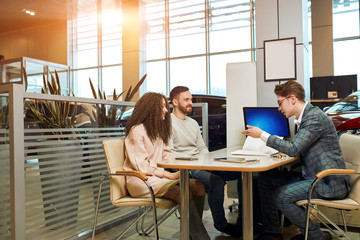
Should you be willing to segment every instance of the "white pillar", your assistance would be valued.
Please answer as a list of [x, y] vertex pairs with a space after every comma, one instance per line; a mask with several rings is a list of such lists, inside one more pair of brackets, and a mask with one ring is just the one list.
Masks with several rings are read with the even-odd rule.
[[257, 0], [255, 4], [256, 14], [256, 40], [257, 86], [258, 106], [276, 106], [276, 97], [273, 91], [275, 85], [280, 83], [278, 81], [272, 82], [264, 82], [264, 40], [270, 40], [296, 37], [296, 80], [304, 86], [306, 94], [306, 100], [310, 99], [309, 66], [308, 36], [307, 11], [307, 0]]

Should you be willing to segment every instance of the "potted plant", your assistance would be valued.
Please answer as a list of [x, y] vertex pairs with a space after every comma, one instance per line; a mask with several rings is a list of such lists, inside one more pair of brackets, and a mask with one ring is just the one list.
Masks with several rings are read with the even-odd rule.
[[[10, 161], [9, 128], [9, 117], [8, 119], [9, 111], [9, 107], [8, 103], [7, 98], [0, 98], [0, 174], [1, 178], [0, 189], [0, 202], [1, 206], [0, 211], [1, 223], [4, 235], [2, 236], [6, 236], [5, 231], [11, 232], [8, 228], [9, 225], [6, 223], [10, 223], [11, 219], [10, 218], [10, 174]], [[7, 236], [10, 238], [10, 235]]]
[[[75, 166], [82, 166], [82, 162], [83, 152], [80, 139], [72, 136], [77, 132], [71, 132], [74, 134], [67, 134], [63, 131], [50, 131], [43, 134], [56, 136], [55, 138], [50, 137], [45, 140], [39, 140], [39, 145], [37, 148], [37, 156], [39, 164], [39, 168], [45, 218], [46, 226], [49, 226], [53, 229], [57, 229], [63, 226], [76, 223], [79, 197], [81, 174], [71, 172]], [[25, 115], [25, 123], [30, 127], [45, 129], [75, 129], [77, 108], [77, 104], [73, 102], [41, 100], [36, 99], [24, 101]], [[41, 91], [44, 94], [61, 95], [61, 89], [59, 77], [55, 70], [55, 76], [50, 72], [51, 79], [49, 82], [43, 74], [43, 87]], [[25, 69], [23, 69], [25, 82], [25, 91], [27, 88], [27, 75]], [[60, 221], [71, 218], [71, 223], [64, 224]], [[66, 218], [59, 219], [66, 214]]]
[[[90, 111], [84, 113], [88, 116], [92, 126], [100, 128], [116, 127], [120, 126], [121, 117], [124, 113], [127, 106], [115, 105], [95, 104], [94, 108]], [[131, 101], [131, 100], [145, 80], [147, 75], [145, 74], [139, 81], [133, 89], [131, 85], [129, 89], [122, 92], [120, 94], [116, 94], [116, 89], [113, 89], [112, 100], [117, 101], [122, 97], [126, 91], [124, 101]], [[92, 92], [94, 98], [106, 100], [107, 99], [105, 91], [102, 93], [100, 89], [95, 90], [94, 85], [89, 77], [89, 82]], [[94, 180], [93, 195], [95, 205], [97, 201], [99, 175], [95, 174], [90, 177]], [[112, 203], [109, 201], [101, 201], [99, 211], [102, 212], [107, 210]], [[98, 147], [88, 147], [85, 149], [90, 151], [88, 152], [95, 152], [95, 154], [100, 151], [102, 151], [102, 146], [98, 145]], [[91, 153], [85, 154], [90, 158], [86, 161], [90, 164], [86, 165], [89, 167], [97, 168], [100, 166], [93, 166], [90, 159]], [[104, 165], [103, 171], [107, 171], [105, 164]]]
[[[118, 126], [120, 122], [122, 116], [126, 110], [126, 106], [114, 105], [110, 107], [106, 108], [105, 104], [96, 104], [95, 109], [97, 111], [93, 111], [87, 114], [89, 117], [92, 124], [97, 126], [104, 127], [111, 127]], [[112, 100], [117, 101], [125, 92], [127, 92], [125, 96], [124, 101], [131, 101], [133, 97], [139, 89], [141, 85], [142, 85], [146, 78], [147, 74], [145, 74], [139, 81], [134, 88], [130, 87], [127, 91], [126, 90], [117, 95], [116, 93], [116, 89], [113, 90]], [[89, 81], [93, 96], [96, 99], [102, 99], [107, 100], [105, 92], [101, 93], [100, 89], [98, 87], [98, 91], [96, 91], [92, 82], [89, 77]]]

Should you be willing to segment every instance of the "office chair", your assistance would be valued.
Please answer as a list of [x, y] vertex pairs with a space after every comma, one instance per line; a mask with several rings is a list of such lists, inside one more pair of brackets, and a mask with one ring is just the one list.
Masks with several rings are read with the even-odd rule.
[[[175, 211], [178, 207], [174, 201], [162, 198], [155, 198], [153, 190], [147, 179], [148, 179], [146, 175], [137, 171], [123, 171], [123, 163], [125, 159], [125, 139], [109, 139], [103, 141], [103, 148], [108, 171], [108, 173], [102, 174], [100, 181], [93, 226], [92, 239], [94, 239], [98, 214], [102, 184], [105, 178], [108, 177], [110, 181], [110, 199], [112, 204], [117, 207], [139, 207], [138, 217], [131, 223], [129, 227], [123, 231], [117, 239], [120, 239], [130, 228], [136, 224], [136, 229], [139, 234], [147, 235], [154, 231], [155, 235], [155, 239], [159, 239], [158, 226], [162, 222]], [[148, 188], [152, 198], [136, 198], [130, 196], [126, 188], [126, 183], [125, 176], [132, 176], [137, 177], [143, 181], [143, 182]], [[151, 209], [153, 212], [153, 224], [146, 229], [145, 230], [143, 224], [144, 222], [144, 217]], [[158, 219], [157, 216], [156, 207], [167, 210]], [[141, 221], [141, 233], [138, 228], [139, 219]]]
[[[360, 135], [354, 135], [346, 133], [340, 136], [340, 147], [341, 147], [346, 165], [346, 169], [330, 169], [324, 170], [318, 173], [315, 180], [312, 185], [310, 190], [309, 199], [298, 201], [296, 205], [305, 207], [307, 211], [307, 219], [305, 231], [305, 240], [308, 240], [308, 233], [310, 213], [327, 227], [332, 232], [339, 237], [344, 237], [351, 239], [347, 233], [347, 229], [344, 211], [356, 210], [360, 209], [360, 139]], [[340, 200], [335, 200], [313, 199], [311, 197], [314, 188], [319, 181], [323, 178], [330, 175], [343, 175], [346, 174], [350, 175], [351, 183], [351, 190], [349, 195], [347, 198]], [[319, 210], [317, 206], [322, 206], [336, 209], [341, 211], [342, 219], [344, 226], [344, 230], [343, 230], [326, 216], [324, 213]], [[342, 234], [338, 234], [316, 215], [310, 212], [312, 208], [314, 210], [323, 218], [340, 232]]]

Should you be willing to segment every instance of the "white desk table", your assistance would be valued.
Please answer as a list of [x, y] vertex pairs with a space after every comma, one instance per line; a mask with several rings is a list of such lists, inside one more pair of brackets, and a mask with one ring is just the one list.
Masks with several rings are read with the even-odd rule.
[[180, 202], [181, 208], [180, 235], [182, 240], [189, 240], [189, 170], [194, 169], [198, 170], [227, 171], [238, 171], [242, 173], [243, 219], [243, 240], [253, 240], [253, 229], [252, 182], [252, 173], [266, 171], [291, 162], [295, 160], [295, 158], [289, 157], [279, 159], [263, 156], [241, 156], [237, 155], [237, 157], [243, 157], [253, 159], [255, 158], [260, 159], [260, 162], [244, 163], [237, 163], [214, 161], [215, 157], [235, 156], [230, 153], [241, 148], [242, 147], [238, 146], [236, 147], [226, 148], [205, 154], [197, 155], [198, 160], [186, 161], [188, 160], [177, 160], [165, 161], [158, 164], [159, 167], [165, 168], [180, 169], [180, 181], [181, 197]]

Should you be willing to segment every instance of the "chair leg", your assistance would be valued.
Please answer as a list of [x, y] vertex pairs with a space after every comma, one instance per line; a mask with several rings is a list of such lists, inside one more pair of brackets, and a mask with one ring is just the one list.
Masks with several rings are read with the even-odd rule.
[[153, 201], [153, 215], [154, 225], [155, 239], [158, 240], [159, 240], [158, 229], [157, 219], [156, 206], [155, 201]]
[[[104, 176], [102, 176], [100, 180], [99, 187], [98, 196], [95, 210], [95, 214], [94, 218], [92, 236], [92, 240], [94, 240], [95, 235], [96, 231], [96, 226], [98, 214], [99, 207], [101, 194], [102, 186], [104, 180], [106, 176], [105, 174]], [[138, 221], [144, 217], [151, 209], [151, 207], [147, 209], [145, 208], [144, 212], [142, 214], [141, 212], [141, 208], [140, 206], [137, 219], [132, 223], [130, 225], [126, 230], [121, 233], [121, 234], [117, 239], [117, 240], [121, 238], [131, 227], [138, 223]]]
[[179, 208], [178, 206], [177, 209], [175, 212], [175, 216], [179, 219], [181, 218]]
[[310, 206], [314, 209], [327, 221], [341, 233], [343, 235], [340, 235], [340, 236], [336, 233], [323, 221], [318, 217], [316, 215], [312, 215], [314, 216], [319, 220], [331, 231], [336, 235], [340, 237], [342, 237], [344, 236], [349, 239], [352, 240], [352, 238], [338, 226], [332, 221], [324, 214], [317, 208], [313, 205]]
[[347, 227], [345, 217], [344, 210], [341, 210], [342, 220], [343, 220], [344, 228], [344, 229], [347, 234]]
[[308, 240], [308, 232], [309, 226], [310, 216], [311, 210], [310, 205], [310, 201], [309, 199], [309, 203], [305, 209], [307, 213], [306, 221], [305, 234], [305, 240]]
[[163, 222], [173, 213], [178, 209], [178, 206], [176, 206], [166, 211], [158, 220], [158, 225], [159, 225]]
[[146, 184], [147, 184], [151, 195], [152, 201], [153, 216], [154, 226], [155, 239], [157, 240], [159, 239], [158, 226], [157, 221], [156, 204], [155, 195], [152, 188], [148, 183], [147, 181]]
[[129, 230], [140, 220], [152, 209], [150, 208], [146, 209], [145, 210], [134, 222], [133, 222], [128, 226], [126, 230], [121, 233], [121, 235], [115, 240], [118, 240], [122, 238], [128, 230]]
[[103, 181], [104, 180], [106, 176], [104, 176], [106, 175], [102, 176], [100, 180], [98, 193], [97, 202], [95, 210], [95, 214], [93, 223], [92, 240], [94, 240], [96, 230], [96, 226], [98, 214], [100, 200], [101, 194], [101, 192]]
[[285, 218], [283, 213], [281, 213], [280, 223], [281, 225], [280, 224], [281, 229], [281, 233], [283, 234], [284, 226], [284, 218]]
[[[319, 221], [327, 228], [336, 236], [341, 237], [342, 237], [344, 236], [337, 233], [324, 221], [316, 215], [311, 212], [312, 217], [313, 216]], [[317, 209], [315, 208], [314, 208], [315, 210]], [[321, 215], [320, 212], [319, 214]]]
[[[162, 223], [173, 213], [178, 209], [178, 206], [177, 206], [173, 207], [174, 208], [169, 209], [159, 217], [158, 218], [158, 226], [162, 225], [160, 224]], [[154, 226], [153, 224], [149, 226], [149, 227], [144, 230], [146, 236], [147, 235], [148, 235], [152, 233], [153, 230], [154, 232]]]
[[[140, 236], [142, 234], [139, 229], [139, 220], [136, 224], [136, 231]], [[138, 209], [138, 215], [137, 217], [138, 219], [141, 213], [142, 208], [141, 205]]]
[[[141, 226], [141, 233], [138, 234], [140, 235], [148, 236], [146, 235], [148, 235], [144, 229], [144, 227], [145, 215], [141, 220], [140, 222]], [[150, 206], [151, 207], [145, 206], [145, 211], [147, 208], [149, 213], [149, 209], [150, 211], [152, 207]]]

